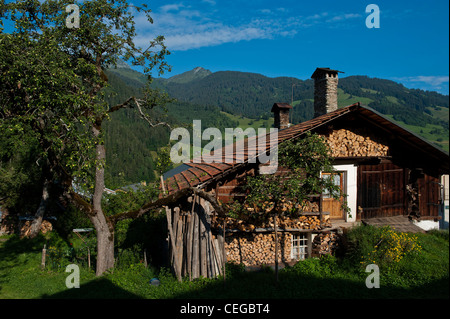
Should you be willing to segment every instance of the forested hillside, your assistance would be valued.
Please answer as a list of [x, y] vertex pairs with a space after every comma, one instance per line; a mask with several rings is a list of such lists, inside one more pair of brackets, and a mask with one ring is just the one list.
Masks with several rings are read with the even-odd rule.
[[[151, 128], [145, 120], [141, 119], [137, 111], [132, 109], [124, 109], [112, 114], [111, 119], [106, 125], [105, 143], [107, 151], [107, 163], [105, 175], [106, 186], [113, 189], [142, 181], [150, 181], [155, 179], [155, 162], [160, 148], [168, 145], [170, 132], [168, 126], [160, 126]], [[239, 123], [222, 113], [218, 107], [211, 105], [202, 105], [179, 101], [168, 104], [165, 109], [157, 107], [151, 112], [152, 118], [155, 122], [160, 121], [167, 122], [172, 127], [183, 126], [189, 129], [194, 119], [202, 121], [202, 127], [216, 127], [223, 131], [227, 127], [236, 127]], [[145, 77], [133, 70], [120, 68], [106, 72], [110, 87], [106, 90], [107, 100], [111, 106], [122, 102], [132, 95], [139, 96], [141, 87], [145, 82]]]
[[[313, 104], [314, 84], [311, 79], [303, 80], [287, 77], [270, 78], [259, 74], [231, 71], [211, 72], [199, 67], [191, 71], [166, 79], [156, 79], [153, 85], [167, 92], [178, 101], [167, 106], [167, 113], [158, 108], [154, 111], [154, 117], [169, 122], [172, 126], [192, 124], [193, 119], [202, 119], [202, 128], [215, 127], [222, 129], [239, 125], [238, 118], [257, 125], [271, 120], [272, 116], [270, 109], [274, 102], [291, 102], [293, 92], [293, 111], [292, 122], [297, 124], [313, 117]], [[414, 132], [428, 139], [448, 151], [449, 129], [449, 97], [439, 93], [407, 88], [400, 84], [392, 81], [364, 76], [348, 76], [339, 79], [338, 105], [342, 107], [358, 101], [393, 119]], [[169, 129], [165, 127], [151, 128], [132, 110], [122, 110], [113, 116], [108, 126], [106, 139], [107, 153], [107, 186], [113, 188], [144, 180], [148, 181], [154, 179], [155, 160], [159, 148], [169, 144]], [[110, 85], [108, 94], [116, 93], [108, 99], [110, 103], [114, 104], [124, 100], [133, 94], [139, 94], [139, 88], [145, 84], [145, 76], [123, 64], [107, 71]]]

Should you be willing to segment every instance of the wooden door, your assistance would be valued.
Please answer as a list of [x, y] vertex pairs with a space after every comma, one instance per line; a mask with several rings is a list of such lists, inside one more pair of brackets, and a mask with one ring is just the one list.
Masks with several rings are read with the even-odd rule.
[[[327, 192], [323, 194], [323, 212], [330, 212], [330, 218], [335, 219], [340, 219], [344, 218], [344, 213], [342, 207], [343, 201], [344, 199], [342, 195], [338, 200], [334, 198]], [[322, 173], [322, 178], [331, 178], [335, 185], [339, 186], [341, 195], [345, 193], [345, 181], [344, 176], [345, 178], [344, 172], [334, 172], [333, 174], [327, 173]]]
[[358, 206], [363, 209], [362, 219], [395, 216], [407, 214], [405, 200], [405, 188], [407, 175], [403, 168], [391, 163], [384, 163], [373, 165], [360, 165], [358, 173]]

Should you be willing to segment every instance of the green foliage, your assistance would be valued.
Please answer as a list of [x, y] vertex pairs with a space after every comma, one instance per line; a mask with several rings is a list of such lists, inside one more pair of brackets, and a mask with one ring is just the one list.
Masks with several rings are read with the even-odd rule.
[[[259, 272], [246, 272], [242, 265], [228, 264], [225, 286], [222, 277], [215, 279], [207, 279], [203, 278], [190, 281], [186, 278], [180, 283], [168, 268], [146, 267], [140, 262], [136, 262], [107, 273], [99, 279], [84, 266], [80, 267], [81, 277], [81, 289], [67, 289], [64, 284], [67, 273], [40, 269], [41, 250], [45, 242], [63, 248], [68, 246], [63, 239], [60, 243], [56, 238], [39, 236], [33, 240], [21, 239], [17, 236], [0, 237], [0, 269], [2, 269], [0, 298], [149, 298], [153, 299], [188, 298], [296, 298], [327, 298], [448, 298], [449, 247], [448, 232], [434, 231], [427, 234], [416, 234], [422, 250], [416, 254], [407, 254], [399, 264], [399, 268], [386, 272], [381, 269], [379, 289], [366, 289], [365, 281], [368, 274], [361, 270], [360, 260], [360, 252], [353, 248], [343, 259], [332, 256], [326, 256], [300, 261], [292, 267], [287, 267], [279, 271], [279, 282], [276, 287], [273, 271], [267, 269]], [[349, 244], [364, 242], [368, 243], [377, 238], [376, 234], [381, 235], [374, 227], [362, 226], [352, 229], [348, 234]], [[149, 280], [157, 277], [161, 282], [160, 286], [150, 286]], [[355, 262], [350, 263], [348, 259], [354, 252]]]
[[[329, 147], [322, 137], [308, 132], [304, 137], [295, 141], [290, 140], [279, 145], [279, 166], [289, 169], [289, 173], [260, 175], [248, 177], [246, 185], [242, 187], [247, 191], [247, 195], [243, 202], [235, 201], [229, 205], [230, 216], [252, 221], [265, 220], [275, 212], [294, 215], [302, 212], [304, 203], [309, 199], [309, 195], [322, 193], [326, 190], [336, 197], [340, 196], [339, 190], [330, 179], [320, 177], [322, 171], [333, 172]], [[293, 203], [288, 210], [285, 203]]]
[[159, 192], [157, 184], [152, 183], [147, 186], [143, 186], [136, 190], [126, 190], [128, 191], [119, 190], [114, 194], [108, 195], [104, 195], [103, 204], [105, 215], [108, 216], [114, 215], [122, 212], [136, 210], [144, 204], [157, 198]]
[[337, 260], [335, 256], [328, 255], [324, 255], [319, 258], [308, 258], [304, 260], [297, 262], [293, 267], [288, 267], [283, 271], [290, 274], [295, 274], [301, 276], [313, 276], [321, 278], [326, 277], [332, 274], [334, 270], [338, 268]]
[[159, 174], [161, 175], [172, 168], [172, 162], [170, 159], [170, 149], [168, 148], [161, 148], [158, 153], [158, 156], [156, 164], [156, 170], [157, 168]]
[[347, 250], [344, 263], [348, 269], [354, 269], [358, 271], [363, 275], [366, 264], [375, 263], [380, 267], [380, 273], [381, 285], [396, 286], [400, 286], [406, 288], [436, 281], [444, 278], [448, 278], [449, 270], [448, 231], [433, 231], [428, 234], [413, 234], [397, 232], [388, 227], [379, 228], [371, 226], [359, 226], [351, 229], [346, 236], [347, 246]]
[[390, 269], [398, 267], [398, 263], [407, 255], [420, 252], [421, 248], [420, 244], [418, 242], [418, 238], [414, 235], [395, 231], [388, 226], [380, 228], [379, 241], [373, 246], [373, 250], [362, 256], [361, 264], [365, 266], [372, 263]]

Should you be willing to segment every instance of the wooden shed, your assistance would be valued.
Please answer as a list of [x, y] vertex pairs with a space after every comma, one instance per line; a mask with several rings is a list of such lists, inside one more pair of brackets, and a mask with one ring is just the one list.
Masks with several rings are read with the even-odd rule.
[[[181, 194], [177, 203], [167, 209], [169, 233], [171, 240], [171, 259], [178, 277], [213, 277], [222, 273], [225, 262], [232, 261], [249, 266], [257, 266], [281, 262], [292, 263], [304, 258], [332, 251], [339, 243], [335, 225], [380, 218], [395, 218], [402, 216], [419, 222], [430, 221], [438, 225], [440, 207], [442, 203], [440, 179], [442, 175], [449, 173], [449, 155], [434, 145], [374, 110], [356, 103], [342, 108], [337, 107], [338, 70], [327, 68], [317, 68], [312, 77], [315, 82], [315, 118], [296, 125], [289, 125], [289, 112], [293, 107], [284, 103], [275, 103], [270, 110], [274, 113], [275, 125], [278, 130], [277, 144], [293, 139], [302, 139], [308, 131], [324, 137], [330, 146], [335, 172], [322, 172], [323, 177], [331, 178], [345, 196], [335, 199], [326, 194], [311, 194], [309, 208], [297, 220], [275, 219], [262, 226], [246, 225], [237, 220], [220, 217], [209, 202], [186, 190], [197, 189], [223, 203], [246, 195], [242, 189], [247, 177], [257, 175], [264, 166], [259, 157], [273, 150], [268, 141], [262, 151], [255, 152], [254, 145], [248, 137], [243, 149], [237, 150], [217, 162], [207, 163], [202, 161], [186, 163], [164, 174], [163, 184], [168, 194]], [[344, 199], [348, 208], [344, 213], [341, 205]], [[275, 174], [283, 174], [283, 168], [279, 167]], [[274, 229], [281, 231], [278, 236]]]
[[[278, 142], [301, 138], [307, 132], [313, 132], [324, 136], [331, 147], [336, 172], [333, 178], [347, 196], [349, 212], [345, 215], [338, 200], [322, 195], [316, 201], [317, 205], [304, 215], [303, 223], [288, 225], [279, 220], [280, 234], [278, 240], [280, 245], [279, 260], [288, 263], [313, 255], [321, 249], [324, 239], [334, 244], [335, 234], [332, 223], [391, 216], [406, 216], [418, 220], [439, 220], [440, 190], [440, 176], [448, 173], [449, 155], [422, 138], [396, 124], [376, 111], [356, 103], [279, 131]], [[234, 261], [251, 267], [275, 262], [273, 227], [258, 228], [246, 227], [230, 219], [224, 223], [207, 201], [194, 195], [188, 195], [174, 206], [168, 208], [172, 240], [176, 249], [171, 251], [172, 261], [177, 260], [177, 274], [194, 278], [201, 276], [212, 277], [222, 273], [224, 262]], [[251, 163], [247, 146], [244, 150], [244, 163], [186, 163], [171, 172], [166, 172], [164, 184], [169, 195], [190, 187], [201, 189], [223, 202], [246, 194], [241, 189], [246, 176], [258, 174], [260, 162]], [[266, 254], [256, 254], [260, 249], [266, 249]]]

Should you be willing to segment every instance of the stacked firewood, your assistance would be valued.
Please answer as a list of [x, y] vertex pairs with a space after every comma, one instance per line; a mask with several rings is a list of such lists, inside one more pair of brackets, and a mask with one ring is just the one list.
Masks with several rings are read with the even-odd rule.
[[[306, 200], [301, 203], [293, 203], [292, 201], [284, 199], [279, 204], [279, 211], [283, 213], [288, 212], [298, 212], [302, 211], [307, 212], [319, 212], [319, 206], [317, 202], [311, 202]], [[252, 207], [247, 204], [244, 205], [244, 209], [251, 213], [255, 212], [259, 213], [264, 212], [268, 213], [272, 211], [274, 204], [273, 202], [266, 201], [261, 204], [261, 207], [252, 206]]]
[[[255, 265], [273, 264], [275, 260], [275, 235], [272, 233], [253, 233], [236, 236], [228, 236], [226, 239], [226, 243], [227, 261], [232, 262], [241, 263], [246, 266]], [[278, 260], [282, 262], [285, 261], [290, 261], [291, 243], [291, 234], [278, 234]]]
[[[320, 216], [312, 215], [307, 216], [303, 215], [295, 218], [287, 216], [277, 216], [276, 220], [278, 229], [290, 230], [293, 229], [318, 230], [331, 227], [330, 219], [324, 216], [321, 221]], [[270, 217], [264, 221], [260, 221], [256, 224], [251, 223], [243, 220], [228, 217], [226, 220], [226, 229], [231, 230], [235, 230], [251, 232], [256, 230], [257, 228], [261, 228], [265, 229], [269, 228], [273, 229], [275, 227], [274, 218]], [[223, 223], [223, 218], [213, 216], [212, 219], [212, 228], [222, 227]]]
[[332, 152], [331, 157], [369, 156], [387, 156], [388, 154], [389, 146], [385, 145], [369, 134], [361, 129], [352, 131], [345, 129], [339, 129], [332, 132], [326, 137], [327, 141], [331, 148]]
[[315, 236], [312, 246], [312, 256], [316, 256], [327, 255], [334, 253], [338, 249], [339, 245], [339, 235], [334, 232], [329, 231], [325, 231]]
[[[32, 221], [28, 221], [28, 220], [24, 222], [19, 226], [20, 228], [20, 236], [22, 237], [28, 237], [31, 231], [31, 227]], [[43, 235], [44, 234], [53, 230], [52, 224], [49, 222], [45, 220], [43, 220], [40, 226], [40, 231]]]

